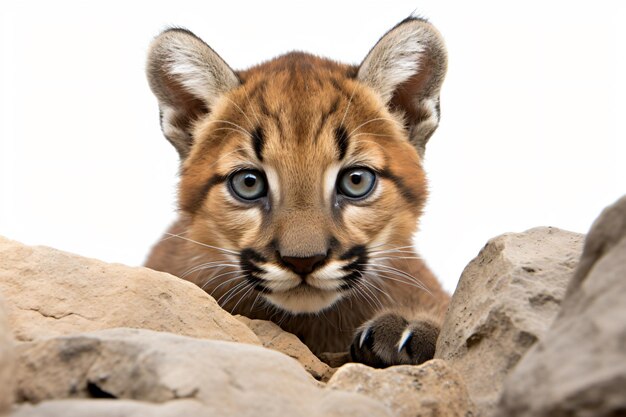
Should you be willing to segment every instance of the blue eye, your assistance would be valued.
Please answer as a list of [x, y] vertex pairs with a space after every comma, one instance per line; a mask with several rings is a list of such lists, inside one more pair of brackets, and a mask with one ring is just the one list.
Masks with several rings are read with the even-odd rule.
[[233, 193], [238, 197], [244, 200], [251, 201], [256, 200], [267, 195], [267, 183], [264, 175], [260, 171], [254, 170], [244, 170], [235, 173], [230, 178], [230, 187]]
[[352, 199], [360, 199], [366, 197], [371, 192], [374, 187], [376, 179], [375, 173], [366, 168], [353, 168], [342, 171], [338, 179], [337, 188], [340, 193]]

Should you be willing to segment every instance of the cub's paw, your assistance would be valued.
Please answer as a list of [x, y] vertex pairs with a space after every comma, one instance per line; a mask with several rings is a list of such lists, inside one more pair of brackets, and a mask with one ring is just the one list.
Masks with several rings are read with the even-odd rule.
[[365, 364], [372, 367], [382, 368], [394, 365], [409, 364], [419, 364], [433, 358], [437, 339], [441, 328], [435, 322], [427, 319], [409, 321], [397, 313], [384, 313], [367, 322], [358, 329], [350, 349], [350, 354], [353, 361]]

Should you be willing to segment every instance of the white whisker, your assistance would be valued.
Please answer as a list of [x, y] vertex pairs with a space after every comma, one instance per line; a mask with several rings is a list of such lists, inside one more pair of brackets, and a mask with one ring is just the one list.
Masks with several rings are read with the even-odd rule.
[[197, 244], [204, 247], [221, 251], [232, 255], [239, 256], [239, 252], [223, 248], [213, 246], [196, 241], [179, 235], [168, 233], [165, 234], [175, 237]]
[[241, 301], [247, 297], [250, 292], [250, 291], [254, 290], [255, 285], [251, 283], [250, 284], [249, 289], [241, 296], [239, 300], [231, 310], [230, 313], [233, 315], [237, 307], [241, 302]]
[[415, 246], [411, 244], [412, 245], [397, 246], [393, 244], [389, 243], [383, 243], [372, 247], [389, 246], [391, 250], [392, 249], [400, 249], [411, 248]]
[[244, 83], [243, 85], [242, 83], [242, 87], [246, 96], [248, 103], [254, 114], [257, 122], [260, 126], [261, 122], [258, 115], [258, 114], [255, 110], [253, 105], [252, 104], [247, 90]]
[[[392, 247], [384, 249], [380, 249], [376, 251], [369, 251], [370, 253], [374, 253], [382, 251], [401, 250], [405, 250], [414, 249], [414, 246], [412, 245], [406, 245], [408, 246], [404, 246]], [[390, 245], [377, 245], [380, 246], [392, 246]]]
[[350, 293], [356, 297], [357, 299], [361, 299], [367, 303], [372, 309], [375, 309], [375, 307], [370, 300], [369, 300], [363, 295], [361, 286], [356, 285], [350, 288]]
[[256, 305], [257, 302], [262, 293], [263, 292], [259, 291], [252, 304], [250, 308], [250, 313], [252, 313], [255, 305]]
[[373, 118], [375, 119], [371, 119], [361, 124], [351, 131], [348, 135], [348, 137], [352, 137], [353, 133], [355, 133], [357, 130], [366, 125], [377, 121], [389, 121], [393, 123], [395, 123], [396, 122], [392, 119], [386, 118]]
[[184, 272], [180, 277], [184, 278], [194, 272], [201, 270], [206, 270], [221, 267], [237, 267], [240, 265], [234, 262], [230, 263], [225, 263], [222, 261], [218, 261], [214, 262], [210, 262], [201, 264], [197, 266], [191, 268]]
[[283, 311], [282, 317], [280, 319], [276, 324], [280, 326], [286, 319], [289, 313], [287, 311]]
[[375, 304], [381, 309], [383, 308], [383, 304], [378, 297], [372, 290], [370, 286], [367, 285], [367, 281], [366, 280], [362, 280], [358, 283], [362, 285], [363, 290], [370, 294], [370, 295], [373, 299]]
[[374, 272], [376, 277], [379, 278], [386, 279], [397, 282], [405, 284], [425, 291], [432, 295], [432, 293], [425, 287], [415, 282], [408, 281], [405, 279], [401, 279], [399, 278], [386, 275], [387, 273], [391, 273], [391, 271], [371, 270], [371, 272]]
[[407, 259], [416, 260], [421, 260], [422, 258], [418, 256], [394, 256], [386, 255], [383, 257], [372, 257], [369, 259], [376, 260], [409, 260]]
[[221, 130], [232, 131], [238, 133], [243, 133], [250, 137], [252, 136], [246, 132], [243, 132], [239, 129], [228, 127], [223, 127], [219, 128], [216, 128], [211, 131], [223, 131]]
[[391, 274], [407, 279], [411, 282], [404, 281], [400, 281], [409, 284], [413, 284], [418, 287], [430, 293], [431, 293], [428, 289], [420, 280], [404, 271], [386, 265], [380, 264], [371, 264], [364, 265], [366, 264], [360, 265], [366, 267], [368, 271], [374, 271], [372, 272]]
[[226, 96], [223, 97], [225, 98], [235, 106], [247, 120], [250, 124], [252, 126], [254, 126], [254, 124], [249, 118], [247, 115], [241, 108], [238, 104], [228, 97]]
[[419, 282], [419, 280], [415, 277], [409, 274], [405, 271], [399, 269], [385, 264], [371, 263], [369, 263], [369, 265], [380, 268], [388, 269], [403, 275], [407, 277], [415, 280]]
[[346, 118], [355, 93], [357, 88], [358, 84], [355, 83], [354, 87], [345, 110], [343, 117], [339, 126], [343, 126], [344, 122]]
[[386, 243], [378, 243], [380, 244], [373, 245], [369, 247], [369, 249], [376, 248], [383, 246], [389, 246], [392, 244]]
[[360, 270], [359, 272], [360, 274], [363, 279], [363, 282], [381, 293], [386, 296], [388, 300], [392, 301], [393, 299], [389, 293], [383, 290], [377, 286], [375, 284], [373, 281], [367, 280], [366, 273], [364, 275]]
[[252, 285], [250, 282], [246, 281], [243, 284], [245, 285], [240, 285], [239, 289], [237, 291], [233, 291], [230, 296], [225, 299], [222, 305], [225, 307], [232, 300], [239, 294], [240, 294], [250, 288]]
[[[191, 268], [191, 270], [188, 270], [183, 273], [180, 277], [181, 278], [186, 279], [187, 276], [197, 271], [199, 272], [200, 271], [212, 269], [210, 266], [208, 266], [204, 268], [202, 267]], [[224, 267], [220, 267], [217, 271], [213, 271], [213, 275], [215, 275], [215, 273], [221, 272], [223, 268]]]
[[[241, 151], [245, 149], [240, 147], [221, 156], [219, 158], [209, 165], [208, 166], [208, 167], [212, 167], [222, 160], [223, 159], [230, 155], [234, 153], [240, 152]], [[223, 129], [230, 129], [228, 128], [220, 128]]]
[[[217, 302], [220, 306], [224, 306], [230, 297], [230, 295], [242, 287], [248, 284], [248, 282], [242, 277], [237, 277], [245, 280], [237, 284], [224, 293], [220, 298], [216, 300]], [[226, 299], [224, 303], [221, 303], [221, 300], [225, 297], [227, 297], [227, 301]]]
[[168, 236], [161, 239], [157, 242], [160, 243], [166, 241], [173, 238], [173, 237], [177, 237], [180, 235], [182, 235], [188, 233], [188, 231], [183, 231], [177, 235], [173, 235], [169, 233], [164, 233]]
[[[380, 134], [368, 132], [362, 132], [354, 135], [351, 137], [353, 138], [364, 135], [376, 137], [385, 137], [390, 138], [394, 136], [390, 135]], [[381, 146], [380, 144], [375, 142], [371, 141], [362, 140], [361, 142], [367, 142], [375, 144]]]
[[236, 123], [230, 121], [218, 119], [208, 122], [211, 123], [224, 123], [235, 127], [238, 128], [241, 132], [246, 134], [251, 137], [254, 136], [248, 130], [241, 126]]
[[392, 252], [401, 253], [415, 253], [415, 250], [411, 248], [408, 248], [404, 249], [387, 249], [383, 250], [373, 251], [367, 252], [371, 254], [388, 253], [394, 253]]
[[[380, 303], [377, 299], [371, 295], [371, 292], [367, 291], [367, 287], [363, 285], [359, 285], [362, 283], [357, 282], [355, 288], [361, 289], [361, 293], [367, 301], [370, 306], [373, 310], [376, 310], [378, 306], [379, 307]], [[379, 303], [377, 306], [377, 300]]]
[[[237, 273], [241, 273], [241, 271], [229, 271], [227, 272], [221, 273], [215, 276], [213, 276], [206, 281], [201, 288], [204, 290], [207, 285], [212, 282], [219, 278]], [[217, 289], [223, 285], [236, 279], [241, 278], [239, 277], [235, 277], [222, 282], [211, 291], [210, 295], [212, 295]]]

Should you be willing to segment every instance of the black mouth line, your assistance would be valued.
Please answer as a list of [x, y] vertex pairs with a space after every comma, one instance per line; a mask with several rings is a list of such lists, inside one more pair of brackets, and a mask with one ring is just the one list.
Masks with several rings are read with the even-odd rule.
[[362, 265], [366, 265], [368, 261], [368, 257], [367, 252], [365, 246], [360, 245], [352, 248], [341, 256], [340, 260], [349, 260], [355, 258], [353, 261], [346, 265], [341, 268], [344, 271], [352, 272], [355, 271], [362, 271]]
[[339, 259], [346, 260], [355, 259], [351, 262], [340, 269], [349, 273], [341, 278], [344, 283], [339, 288], [340, 290], [345, 291], [353, 289], [363, 277], [365, 270], [364, 265], [367, 265], [368, 261], [368, 256], [366, 247], [363, 245], [358, 245], [353, 247], [342, 255]]
[[[343, 282], [338, 288], [337, 291], [346, 291], [354, 288], [363, 277], [365, 270], [364, 265], [368, 264], [368, 256], [366, 247], [363, 244], [354, 246], [339, 257], [340, 260], [352, 260], [349, 264], [342, 266], [341, 270], [348, 273], [339, 279]], [[275, 292], [264, 284], [266, 281], [257, 275], [268, 272], [261, 267], [255, 262], [268, 262], [265, 257], [251, 248], [247, 248], [240, 252], [240, 268], [244, 272], [244, 276], [250, 283], [254, 285], [254, 289], [265, 294], [270, 294]], [[304, 281], [290, 290], [301, 288], [313, 289], [323, 291], [330, 291], [310, 285]]]
[[335, 292], [337, 290], [333, 289], [328, 289], [320, 288], [302, 281], [301, 283], [294, 287], [287, 290], [275, 291], [273, 291], [273, 293], [278, 294], [285, 294], [290, 293], [296, 290], [312, 291], [316, 292], [321, 293]]
[[267, 287], [263, 284], [264, 280], [260, 278], [256, 277], [251, 273], [246, 272], [244, 276], [248, 281], [249, 282], [254, 285], [255, 290], [265, 294], [269, 294], [273, 292], [270, 288]]
[[253, 285], [255, 290], [265, 294], [272, 293], [272, 290], [263, 284], [265, 280], [255, 275], [268, 272], [266, 271], [254, 262], [267, 262], [266, 258], [259, 253], [252, 249], [248, 248], [240, 252], [240, 269], [243, 271], [245, 279]]
[[359, 269], [355, 269], [350, 273], [341, 278], [344, 283], [339, 287], [339, 290], [345, 291], [353, 289], [361, 280], [363, 277], [363, 271]]
[[248, 248], [243, 250], [240, 254], [240, 266], [243, 271], [249, 271], [252, 273], [264, 273], [267, 272], [260, 267], [254, 262], [266, 262], [267, 260], [261, 254], [257, 252], [252, 249]]

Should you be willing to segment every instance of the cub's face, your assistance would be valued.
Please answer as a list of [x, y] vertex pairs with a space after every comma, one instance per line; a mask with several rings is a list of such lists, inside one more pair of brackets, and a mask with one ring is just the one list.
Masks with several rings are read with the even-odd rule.
[[281, 58], [268, 67], [260, 67], [242, 75], [242, 85], [226, 95], [217, 103], [213, 112], [198, 122], [194, 131], [194, 144], [183, 166], [180, 196], [183, 209], [193, 216], [190, 238], [238, 252], [242, 271], [273, 304], [293, 312], [313, 312], [329, 306], [364, 278], [370, 251], [409, 243], [425, 193], [425, 182], [419, 156], [403, 131], [401, 123], [367, 87], [350, 77], [346, 67], [321, 62], [310, 56], [296, 54]]
[[[347, 66], [305, 54], [292, 53], [243, 72], [233, 73], [214, 52], [188, 32], [170, 31], [156, 39], [149, 63], [149, 79], [161, 105], [163, 130], [182, 156], [182, 166], [179, 193], [180, 208], [191, 220], [185, 239], [199, 243], [207, 254], [195, 264], [227, 265], [238, 270], [215, 281], [216, 268], [206, 268], [211, 289], [230, 280], [229, 289], [236, 285], [247, 294], [259, 294], [274, 305], [292, 313], [319, 312], [377, 277], [371, 261], [383, 257], [386, 250], [409, 245], [426, 195], [425, 177], [419, 152], [438, 123], [438, 92], [445, 68], [434, 67], [425, 76], [415, 61], [435, 59], [421, 48], [397, 46], [408, 36], [419, 32], [422, 39], [440, 40], [430, 25], [417, 19], [398, 26], [388, 34], [390, 47], [382, 39], [359, 67]], [[412, 57], [413, 69], [389, 67], [395, 51], [402, 60], [411, 50], [416, 55]], [[441, 73], [438, 83], [433, 87], [432, 75]], [[385, 61], [376, 55], [383, 46]], [[422, 90], [421, 99], [412, 89]]]

